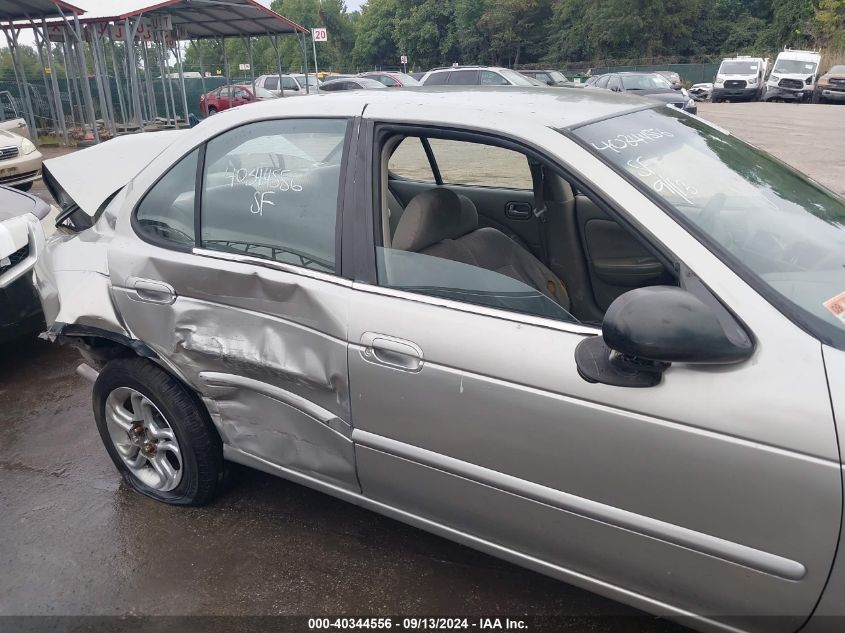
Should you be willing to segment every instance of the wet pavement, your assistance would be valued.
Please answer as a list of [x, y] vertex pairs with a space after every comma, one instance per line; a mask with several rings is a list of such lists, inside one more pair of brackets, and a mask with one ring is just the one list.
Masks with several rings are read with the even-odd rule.
[[[175, 508], [147, 499], [123, 484], [102, 446], [90, 407], [90, 384], [76, 374], [77, 352], [30, 338], [0, 348], [0, 604], [2, 615], [217, 615], [388, 615], [551, 616], [554, 622], [531, 630], [668, 631], [676, 626], [648, 617], [630, 620], [631, 609], [278, 478], [241, 467], [233, 467], [225, 491], [215, 503], [202, 508]], [[27, 620], [35, 629], [56, 620]], [[0, 618], [0, 631], [12, 621], [18, 630], [22, 622]], [[224, 620], [226, 630], [244, 629]], [[110, 620], [109, 629], [125, 628]]]

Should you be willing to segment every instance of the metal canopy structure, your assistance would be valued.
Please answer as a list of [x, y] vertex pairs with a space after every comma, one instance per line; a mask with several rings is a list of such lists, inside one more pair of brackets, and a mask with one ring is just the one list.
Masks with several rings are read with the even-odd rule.
[[300, 33], [305, 34], [308, 30], [253, 0], [167, 0], [152, 5], [132, 0], [116, 0], [107, 12], [87, 12], [82, 22], [120, 22], [126, 19], [146, 16], [169, 15], [174, 29], [180, 29], [187, 34], [189, 39], [215, 39], [231, 37], [278, 35]]
[[[62, 104], [63, 96], [69, 103], [71, 126], [79, 121], [97, 143], [105, 132], [112, 135], [131, 130], [145, 131], [152, 122], [162, 121], [149, 60], [158, 65], [157, 73], [164, 98], [164, 123], [169, 127], [189, 124], [189, 113], [180, 42], [214, 39], [221, 41], [226, 77], [230, 77], [224, 39], [235, 37], [244, 40], [249, 57], [251, 77], [254, 83], [253, 37], [268, 37], [275, 51], [279, 74], [283, 73], [278, 42], [278, 35], [298, 36], [307, 78], [307, 52], [304, 37], [308, 30], [253, 0], [166, 0], [151, 4], [138, 0], [111, 0], [105, 8], [87, 10], [61, 0], [0, 0], [0, 23], [15, 58], [18, 33], [25, 28], [33, 29], [42, 66], [42, 76], [52, 118], [68, 143], [67, 123]], [[64, 53], [67, 94], [60, 93], [52, 57], [51, 42], [60, 42]], [[14, 61], [19, 95], [26, 105], [31, 128], [37, 133], [28, 84], [19, 63]], [[176, 59], [183, 117], [177, 115], [176, 97], [171, 75], [166, 71], [170, 54]], [[197, 45], [203, 94], [206, 75], [202, 67], [201, 49]], [[122, 124], [118, 130], [112, 79]], [[100, 119], [96, 117], [92, 81], [96, 90]], [[122, 45], [122, 64], [118, 63], [120, 51], [115, 44]], [[89, 73], [89, 64], [93, 64], [93, 73]], [[88, 0], [76, 0], [84, 5]]]
[[[12, 23], [22, 20], [40, 20], [43, 25], [47, 19], [62, 17], [63, 11], [75, 17], [85, 12], [84, 10], [63, 0], [0, 0], [0, 21], [10, 51], [18, 94], [23, 104], [25, 118], [33, 136], [37, 141], [38, 135], [36, 120], [24, 67], [19, 56], [18, 37], [21, 30]], [[54, 82], [48, 82], [45, 69], [53, 67], [52, 55], [49, 51], [46, 58], [40, 44], [38, 48], [42, 67], [42, 76], [50, 110], [54, 120], [59, 121], [56, 112], [58, 90]], [[67, 143], [67, 135], [65, 129], [65, 143]]]
[[0, 0], [0, 22], [9, 22], [34, 18], [56, 18], [61, 17], [60, 9], [66, 13], [83, 14], [84, 10], [63, 0]]

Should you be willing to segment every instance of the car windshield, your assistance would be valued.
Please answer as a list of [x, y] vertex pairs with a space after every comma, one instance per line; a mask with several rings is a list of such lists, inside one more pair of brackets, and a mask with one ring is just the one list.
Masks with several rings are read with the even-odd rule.
[[654, 197], [669, 205], [679, 220], [714, 243], [728, 263], [803, 326], [823, 340], [845, 350], [845, 212], [845, 201], [781, 162], [708, 123], [666, 107], [637, 112], [580, 127], [574, 131], [596, 155], [615, 166]]
[[830, 74], [845, 74], [845, 65], [836, 65], [838, 66], [834, 66], [827, 72]]
[[[309, 86], [320, 86], [322, 82], [315, 76], [309, 73], [308, 80]], [[295, 74], [297, 75], [292, 75], [301, 86], [305, 86], [305, 74]]]
[[551, 77], [555, 82], [566, 82], [570, 81], [564, 74], [558, 71], [552, 71], [549, 73]]
[[723, 61], [719, 69], [718, 74], [732, 75], [745, 75], [756, 74], [758, 69], [758, 62], [738, 61]]
[[804, 61], [785, 59], [778, 59], [772, 73], [791, 74], [813, 73], [816, 68], [816, 63]]
[[397, 79], [405, 86], [417, 86], [421, 85], [421, 83], [408, 74], [396, 72], [397, 73], [391, 73], [391, 76]]
[[[497, 72], [507, 79], [511, 84], [519, 86], [534, 86], [536, 81], [518, 72], [508, 69], [503, 68]], [[540, 85], [544, 85], [541, 81]]]
[[671, 88], [671, 83], [663, 76], [655, 74], [647, 75], [622, 75], [621, 78], [623, 86], [625, 90], [643, 90]]

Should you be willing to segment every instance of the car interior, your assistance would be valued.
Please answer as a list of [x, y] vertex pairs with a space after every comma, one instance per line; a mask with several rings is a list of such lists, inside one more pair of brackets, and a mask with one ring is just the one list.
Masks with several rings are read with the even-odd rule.
[[605, 311], [618, 296], [634, 288], [663, 284], [675, 285], [674, 274], [636, 237], [612, 218], [589, 194], [578, 190], [556, 170], [517, 151], [469, 142], [438, 139], [434, 137], [393, 135], [382, 146], [381, 243], [388, 249], [412, 252], [479, 267], [518, 280], [550, 298], [578, 320], [585, 323], [600, 323]]

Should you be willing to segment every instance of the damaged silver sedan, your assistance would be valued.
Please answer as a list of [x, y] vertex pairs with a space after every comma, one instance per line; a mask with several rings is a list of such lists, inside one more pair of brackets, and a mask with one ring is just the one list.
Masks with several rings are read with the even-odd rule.
[[702, 629], [794, 631], [806, 623], [820, 630], [845, 614], [845, 554], [837, 558], [842, 512], [845, 396], [845, 202], [790, 168], [692, 115], [623, 95], [570, 89], [433, 89], [287, 98], [227, 111], [188, 131], [128, 136], [45, 164], [45, 181], [62, 206], [59, 232], [50, 239], [34, 273], [52, 340], [76, 346], [86, 361], [79, 370], [93, 380], [94, 417], [108, 453], [128, 483], [143, 494], [170, 504], [205, 504], [220, 491], [225, 459], [261, 469], [599, 593]]

